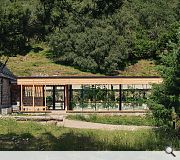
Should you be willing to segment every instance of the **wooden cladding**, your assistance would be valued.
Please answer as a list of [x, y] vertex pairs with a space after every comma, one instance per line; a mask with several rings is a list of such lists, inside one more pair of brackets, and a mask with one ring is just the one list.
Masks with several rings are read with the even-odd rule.
[[44, 100], [44, 92], [43, 87], [45, 86], [33, 85], [26, 85], [28, 86], [21, 85], [21, 102], [20, 100], [21, 106], [21, 110], [25, 111], [25, 110], [27, 111], [28, 110], [28, 106], [34, 106], [32, 107], [36, 106], [42, 108], [41, 106], [43, 106]]
[[33, 87], [31, 86], [25, 86], [24, 89], [24, 96], [28, 97], [32, 97], [32, 93], [33, 95], [32, 91]]
[[[31, 96], [38, 97], [43, 97], [43, 86], [34, 86], [34, 90], [33, 91], [33, 86], [31, 85], [27, 85], [29, 86], [23, 86], [24, 96], [27, 97], [33, 97]], [[34, 91], [34, 95], [33, 93]]]
[[161, 78], [149, 77], [134, 77], [136, 78], [131, 77], [127, 78], [129, 77], [96, 77], [98, 78], [92, 77], [82, 77], [84, 78], [76, 77], [71, 77], [69, 78], [63, 77], [56, 78], [58, 77], [52, 78], [54, 77], [40, 77], [28, 78], [23, 77], [25, 78], [18, 78], [17, 80], [17, 84], [20, 85], [58, 85], [67, 85], [84, 84], [146, 84], [159, 83], [163, 82]]

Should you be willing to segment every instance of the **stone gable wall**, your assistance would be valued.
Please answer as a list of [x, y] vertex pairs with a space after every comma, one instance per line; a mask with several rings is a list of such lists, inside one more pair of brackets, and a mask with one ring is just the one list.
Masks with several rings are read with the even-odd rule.
[[2, 78], [1, 82], [2, 82], [1, 88], [1, 92], [2, 96], [0, 98], [0, 102], [2, 103], [0, 103], [3, 109], [4, 108], [11, 107], [11, 89], [10, 91], [11, 87], [10, 80], [5, 78]]

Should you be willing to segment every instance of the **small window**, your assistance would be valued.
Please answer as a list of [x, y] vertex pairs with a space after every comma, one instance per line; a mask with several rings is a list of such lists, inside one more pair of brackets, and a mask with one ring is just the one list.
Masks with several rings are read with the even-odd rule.
[[25, 86], [25, 96], [27, 97], [31, 97], [32, 95], [32, 87], [28, 86]]

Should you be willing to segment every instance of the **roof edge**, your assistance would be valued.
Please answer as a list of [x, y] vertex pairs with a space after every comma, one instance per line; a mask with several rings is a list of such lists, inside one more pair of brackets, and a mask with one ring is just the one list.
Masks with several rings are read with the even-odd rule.
[[75, 78], [79, 79], [84, 78], [162, 78], [159, 76], [19, 76], [18, 78], [18, 76], [15, 78], [20, 79], [44, 79], [42, 78], [53, 79], [51, 78], [55, 79], [62, 78], [62, 79], [69, 78]]

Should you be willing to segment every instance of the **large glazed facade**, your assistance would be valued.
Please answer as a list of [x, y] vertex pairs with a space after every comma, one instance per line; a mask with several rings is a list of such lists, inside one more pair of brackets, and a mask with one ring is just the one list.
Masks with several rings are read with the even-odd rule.
[[148, 107], [145, 102], [148, 97], [150, 93], [151, 87], [153, 83], [160, 83], [163, 81], [157, 77], [121, 77], [117, 76], [113, 77], [106, 76], [106, 77], [99, 76], [89, 77], [75, 76], [71, 76], [58, 77], [55, 76], [51, 77], [17, 77], [17, 86], [13, 89], [18, 91], [16, 97], [17, 105], [22, 112], [34, 112], [50, 110], [80, 111], [120, 111], [127, 110], [140, 111], [148, 109]]

